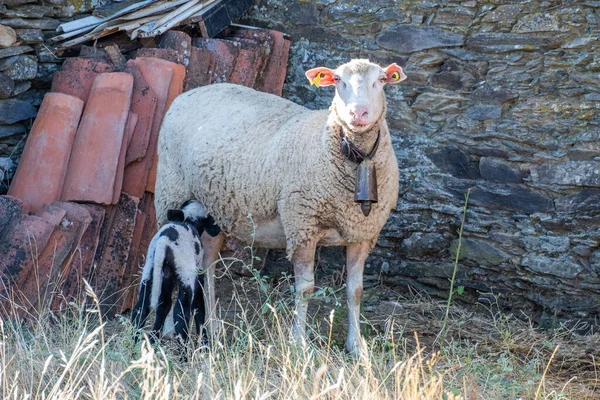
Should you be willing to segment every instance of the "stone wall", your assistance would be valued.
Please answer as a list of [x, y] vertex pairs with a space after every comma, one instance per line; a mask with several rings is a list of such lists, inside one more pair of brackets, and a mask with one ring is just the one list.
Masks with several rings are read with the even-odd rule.
[[63, 59], [54, 55], [46, 39], [57, 34], [56, 29], [61, 22], [68, 21], [78, 14], [90, 12], [94, 6], [100, 4], [101, 0], [0, 0], [0, 194], [6, 193], [10, 181], [16, 169], [31, 124], [44, 95], [50, 88], [53, 73], [59, 69]]
[[385, 65], [395, 61], [405, 68], [408, 78], [404, 83], [386, 89], [389, 105], [388, 117], [401, 172], [400, 191], [396, 210], [391, 216], [368, 263], [366, 281], [382, 281], [405, 291], [409, 286], [439, 297], [447, 296], [462, 207], [467, 189], [472, 188], [457, 283], [466, 289], [458, 298], [467, 303], [490, 302], [545, 323], [574, 318], [597, 324], [600, 311], [600, 1], [440, 0], [436, 1], [328, 0], [296, 1], [260, 0], [245, 19], [249, 23], [282, 30], [292, 35], [292, 46], [283, 96], [313, 109], [328, 107], [334, 90], [309, 86], [303, 72], [314, 66], [335, 67], [351, 58], [364, 57]]

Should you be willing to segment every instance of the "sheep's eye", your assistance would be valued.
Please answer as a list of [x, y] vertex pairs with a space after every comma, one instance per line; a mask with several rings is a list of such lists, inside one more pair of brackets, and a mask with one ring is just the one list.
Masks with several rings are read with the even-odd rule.
[[386, 81], [386, 77], [383, 76], [379, 78], [379, 82], [385, 83], [384, 82]]
[[340, 77], [336, 75], [334, 76], [334, 80], [336, 83], [340, 81]]

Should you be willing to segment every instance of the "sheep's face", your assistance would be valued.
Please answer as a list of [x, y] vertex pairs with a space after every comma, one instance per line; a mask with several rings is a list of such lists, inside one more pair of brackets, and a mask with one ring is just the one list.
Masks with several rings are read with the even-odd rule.
[[168, 210], [167, 215], [168, 221], [186, 223], [194, 226], [198, 233], [201, 234], [206, 231], [211, 236], [217, 236], [220, 232], [220, 228], [216, 224], [212, 216], [208, 214], [206, 207], [199, 200], [189, 200], [184, 202], [181, 209], [173, 210]]
[[394, 63], [385, 68], [379, 66], [367, 60], [352, 60], [351, 62], [341, 65], [335, 71], [324, 67], [313, 68], [305, 73], [311, 84], [318, 86], [335, 86], [336, 92], [333, 102], [336, 111], [339, 117], [353, 132], [358, 133], [369, 131], [377, 121], [381, 119], [385, 110], [385, 98], [383, 88], [386, 84], [396, 84], [407, 78], [401, 67]]

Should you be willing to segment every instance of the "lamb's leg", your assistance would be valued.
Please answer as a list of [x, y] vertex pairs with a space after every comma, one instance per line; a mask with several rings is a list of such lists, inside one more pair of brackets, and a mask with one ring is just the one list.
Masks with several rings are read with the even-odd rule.
[[361, 340], [359, 321], [360, 317], [360, 303], [363, 292], [363, 274], [364, 264], [369, 252], [370, 247], [369, 242], [363, 242], [349, 245], [346, 249], [347, 277], [346, 283], [347, 285], [347, 298], [349, 322], [348, 334], [346, 344], [346, 349], [355, 357], [359, 356]]
[[166, 319], [171, 309], [172, 301], [172, 296], [175, 280], [176, 278], [170, 268], [166, 267], [163, 270], [163, 279], [161, 285], [161, 291], [158, 305], [156, 311], [156, 319], [152, 331], [151, 342], [160, 337], [160, 334]]
[[204, 251], [202, 263], [202, 268], [205, 273], [205, 284], [204, 288], [207, 319], [206, 324], [210, 335], [213, 336], [216, 332], [216, 312], [215, 285], [214, 277], [215, 273], [216, 262], [218, 259], [220, 251], [224, 241], [224, 235], [220, 234], [215, 237], [211, 236], [204, 232], [201, 237], [202, 244]]
[[137, 330], [141, 329], [145, 323], [150, 310], [150, 303], [152, 284], [152, 276], [150, 278], [141, 282], [138, 302], [136, 304], [131, 314], [131, 324], [135, 327], [136, 331], [134, 338], [136, 344], [138, 340], [138, 334]]
[[191, 315], [191, 308], [194, 295], [194, 288], [186, 285], [182, 282], [179, 282], [178, 295], [174, 310], [175, 333], [184, 344], [187, 341]]
[[292, 336], [297, 343], [301, 344], [305, 341], [306, 335], [306, 322], [308, 306], [308, 301], [310, 296], [314, 290], [314, 260], [316, 248], [316, 241], [296, 249], [292, 257], [292, 261], [294, 268], [296, 297], [296, 314], [294, 318], [292, 329]]
[[198, 274], [196, 281], [196, 286], [194, 294], [193, 306], [192, 307], [195, 312], [195, 316], [194, 317], [196, 329], [196, 334], [200, 337], [201, 334], [201, 345], [208, 345], [208, 340], [206, 332], [205, 322], [206, 314], [203, 284], [204, 280], [202, 274]]

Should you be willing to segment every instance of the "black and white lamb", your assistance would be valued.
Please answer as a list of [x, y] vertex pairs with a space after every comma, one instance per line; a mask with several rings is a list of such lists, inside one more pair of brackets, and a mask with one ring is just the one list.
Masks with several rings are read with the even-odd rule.
[[[132, 323], [138, 330], [143, 327], [151, 309], [156, 310], [156, 319], [152, 329], [151, 342], [159, 338], [161, 333], [168, 334], [173, 331], [183, 342], [187, 340], [191, 314], [195, 313], [196, 334], [200, 335], [200, 328], [205, 324], [205, 307], [202, 266], [203, 250], [200, 238], [203, 232], [213, 236], [219, 235], [220, 229], [215, 225], [212, 217], [208, 215], [206, 209], [198, 200], [188, 200], [177, 210], [168, 210], [167, 214], [168, 223], [161, 227], [150, 243], [143, 271], [138, 301], [133, 310], [131, 319]], [[172, 297], [176, 282], [178, 286], [178, 296], [175, 304], [172, 308]], [[206, 334], [203, 330], [203, 339], [206, 340]]]

